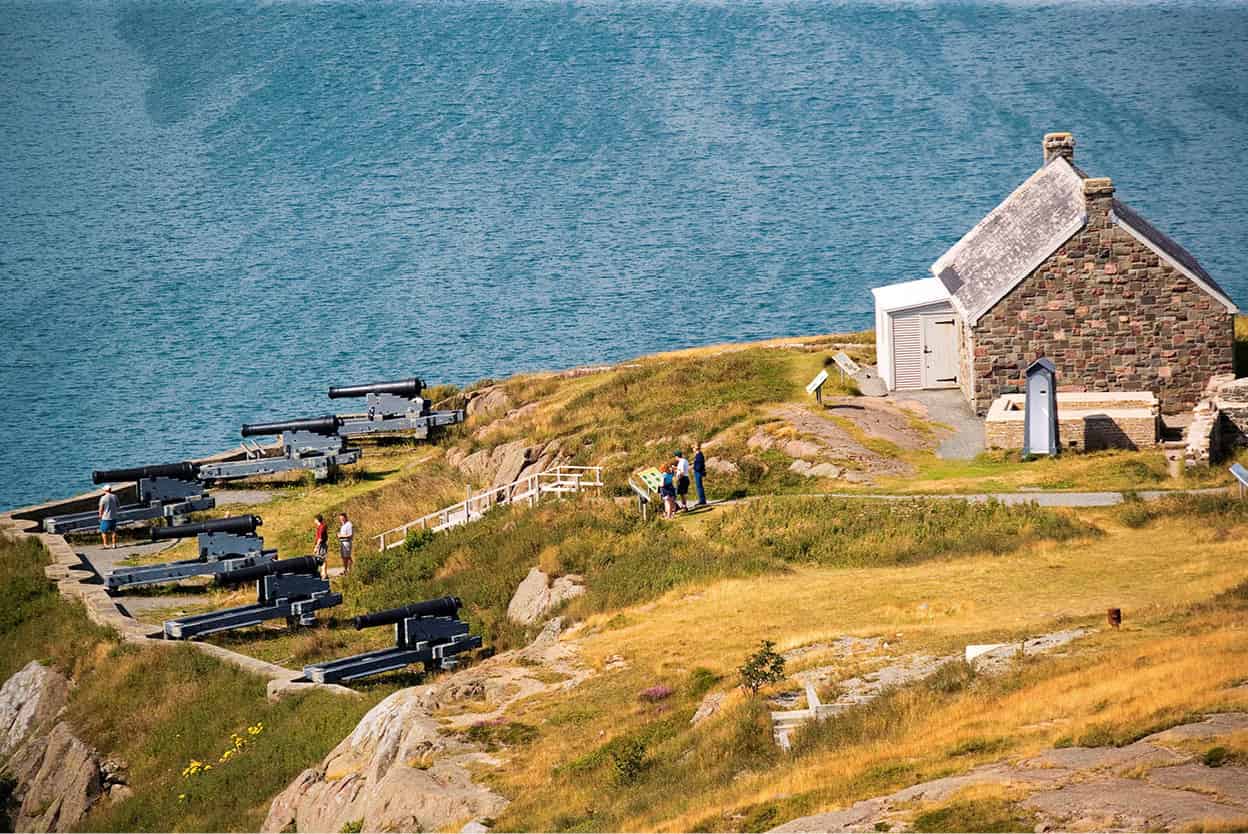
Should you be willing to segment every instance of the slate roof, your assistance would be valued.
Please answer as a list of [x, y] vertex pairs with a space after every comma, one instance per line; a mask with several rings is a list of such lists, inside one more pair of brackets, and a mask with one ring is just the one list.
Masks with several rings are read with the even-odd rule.
[[1082, 177], [1066, 158], [1058, 156], [1040, 168], [933, 264], [930, 270], [950, 292], [954, 306], [966, 322], [973, 324], [1087, 222]]
[[1238, 312], [1236, 305], [1227, 294], [1187, 250], [1155, 227], [1128, 206], [1115, 199], [1112, 205], [1111, 220], [1122, 227], [1155, 252], [1160, 257], [1222, 303], [1232, 312]]

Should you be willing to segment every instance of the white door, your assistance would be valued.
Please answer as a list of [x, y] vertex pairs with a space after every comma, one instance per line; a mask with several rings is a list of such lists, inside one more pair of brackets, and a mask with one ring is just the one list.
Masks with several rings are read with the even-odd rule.
[[952, 313], [923, 316], [923, 388], [957, 387], [959, 359], [958, 353], [956, 319]]
[[1050, 412], [1049, 381], [1042, 373], [1035, 373], [1027, 381], [1025, 407], [1034, 411], [1025, 414], [1028, 433], [1026, 448], [1033, 455], [1048, 455], [1051, 447], [1052, 416]]

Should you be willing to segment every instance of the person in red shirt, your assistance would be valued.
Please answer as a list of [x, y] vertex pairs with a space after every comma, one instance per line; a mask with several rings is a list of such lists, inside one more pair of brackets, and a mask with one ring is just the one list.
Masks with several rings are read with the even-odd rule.
[[327, 526], [321, 514], [316, 514], [315, 521], [314, 556], [322, 561], [322, 570], [327, 573]]

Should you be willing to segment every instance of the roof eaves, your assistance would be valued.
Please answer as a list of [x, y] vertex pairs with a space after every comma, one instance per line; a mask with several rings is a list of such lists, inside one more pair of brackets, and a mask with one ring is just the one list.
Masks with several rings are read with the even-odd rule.
[[[995, 292], [973, 308], [963, 313], [964, 320], [971, 326], [975, 325], [981, 317], [994, 307], [1061, 247], [1083, 228], [1087, 221], [1086, 210], [1066, 226], [1057, 237], [1058, 242], [1049, 249], [1035, 256], [1018, 274], [1013, 280], [1003, 283]], [[955, 295], [955, 300], [961, 300]]]

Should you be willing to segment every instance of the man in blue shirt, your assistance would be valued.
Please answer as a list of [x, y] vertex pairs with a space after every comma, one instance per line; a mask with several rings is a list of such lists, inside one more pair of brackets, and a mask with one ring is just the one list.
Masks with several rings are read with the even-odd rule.
[[692, 467], [694, 483], [697, 497], [697, 502], [694, 506], [706, 506], [707, 503], [703, 485], [703, 480], [705, 473], [705, 458], [702, 449], [701, 443], [696, 443], [695, 448], [696, 452], [693, 461]]

